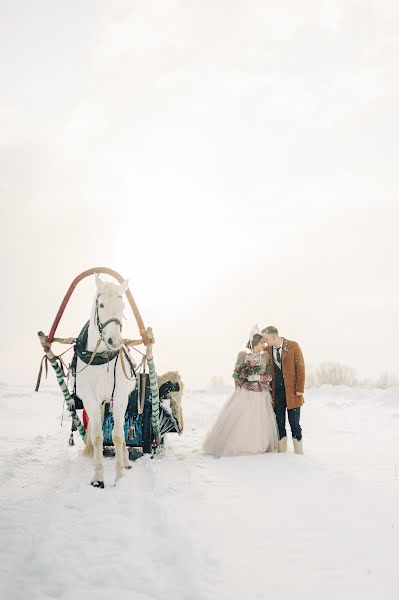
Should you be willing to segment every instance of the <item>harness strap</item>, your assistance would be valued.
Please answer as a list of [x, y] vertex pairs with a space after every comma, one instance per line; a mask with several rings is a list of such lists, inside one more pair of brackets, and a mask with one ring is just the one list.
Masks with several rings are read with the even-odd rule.
[[97, 342], [95, 348], [89, 361], [81, 370], [75, 372], [77, 374], [81, 372], [87, 368], [89, 366], [90, 366], [94, 359], [98, 351], [98, 349], [102, 341], [102, 338], [100, 337]]
[[114, 395], [116, 383], [116, 368], [117, 362], [119, 358], [119, 356], [117, 356], [115, 361], [114, 368], [114, 383], [112, 392], [111, 397], [111, 402], [113, 402]]
[[43, 368], [44, 365], [45, 369], [46, 377], [47, 380], [48, 370], [48, 359], [46, 353], [41, 360], [40, 365], [39, 371], [36, 384], [35, 390], [36, 392], [38, 391], [40, 386]]
[[[35, 391], [38, 391], [40, 386], [42, 376], [43, 368], [44, 366], [45, 370], [45, 377], [47, 380], [48, 372], [48, 358], [46, 353], [41, 360], [40, 365], [39, 371], [36, 384]], [[58, 361], [61, 370], [64, 377], [67, 372], [69, 377], [69, 369], [61, 357], [72, 348], [69, 348], [59, 356], [55, 356], [55, 360]]]
[[141, 391], [140, 411], [140, 415], [143, 411], [144, 409], [146, 390], [146, 362], [146, 356], [143, 356], [142, 364], [143, 374], [143, 385]]
[[[127, 354], [126, 350], [122, 347], [119, 351], [119, 355], [121, 359], [121, 363], [123, 372], [126, 378], [131, 381], [135, 379], [136, 375], [135, 370], [133, 364]], [[128, 377], [125, 366], [124, 355], [126, 358], [131, 368], [131, 373], [132, 377]]]

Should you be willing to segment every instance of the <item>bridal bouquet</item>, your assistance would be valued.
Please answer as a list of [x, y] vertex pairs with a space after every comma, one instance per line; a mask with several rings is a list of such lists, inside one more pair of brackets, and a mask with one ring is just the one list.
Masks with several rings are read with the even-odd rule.
[[247, 381], [254, 381], [259, 378], [253, 379], [253, 376], [259, 375], [260, 371], [260, 365], [253, 362], [240, 362], [236, 367], [233, 373], [233, 378], [237, 380], [241, 384]]

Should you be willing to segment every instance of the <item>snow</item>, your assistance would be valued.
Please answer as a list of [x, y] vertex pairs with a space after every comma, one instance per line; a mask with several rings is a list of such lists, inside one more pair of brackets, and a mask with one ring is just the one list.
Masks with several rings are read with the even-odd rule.
[[226, 391], [188, 391], [183, 398], [186, 428], [183, 436], [169, 435], [164, 452], [152, 460], [148, 456], [138, 459], [115, 488], [113, 457], [105, 458], [105, 490], [93, 489], [89, 484], [92, 472], [91, 460], [82, 457], [82, 445], [76, 436], [77, 446], [68, 447], [70, 419], [65, 415], [61, 427], [62, 393], [48, 384], [37, 394], [23, 387], [0, 385], [1, 421], [0, 448], [0, 532], [1, 598], [38, 600], [53, 599], [108, 599], [112, 596], [134, 600], [272, 599], [276, 600], [397, 599], [399, 587], [399, 390], [356, 389], [328, 387], [307, 391], [302, 420], [305, 456], [293, 455], [291, 441], [288, 454], [216, 459], [201, 455], [200, 446], [205, 432], [226, 398]]

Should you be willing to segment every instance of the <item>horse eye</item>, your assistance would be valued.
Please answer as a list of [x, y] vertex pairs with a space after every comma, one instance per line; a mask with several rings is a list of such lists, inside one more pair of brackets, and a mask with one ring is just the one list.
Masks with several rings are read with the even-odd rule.
[[102, 302], [100, 305], [100, 308], [104, 308], [104, 304]]

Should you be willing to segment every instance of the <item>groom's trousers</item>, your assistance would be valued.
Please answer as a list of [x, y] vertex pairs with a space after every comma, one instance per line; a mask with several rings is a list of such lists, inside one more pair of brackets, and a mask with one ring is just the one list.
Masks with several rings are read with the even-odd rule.
[[278, 429], [280, 439], [281, 439], [287, 436], [286, 429], [286, 415], [288, 412], [288, 418], [293, 438], [297, 439], [298, 441], [302, 439], [302, 432], [300, 424], [300, 408], [289, 409], [287, 410], [285, 389], [283, 375], [283, 374], [276, 364], [274, 368], [275, 376], [275, 391], [274, 408]]

